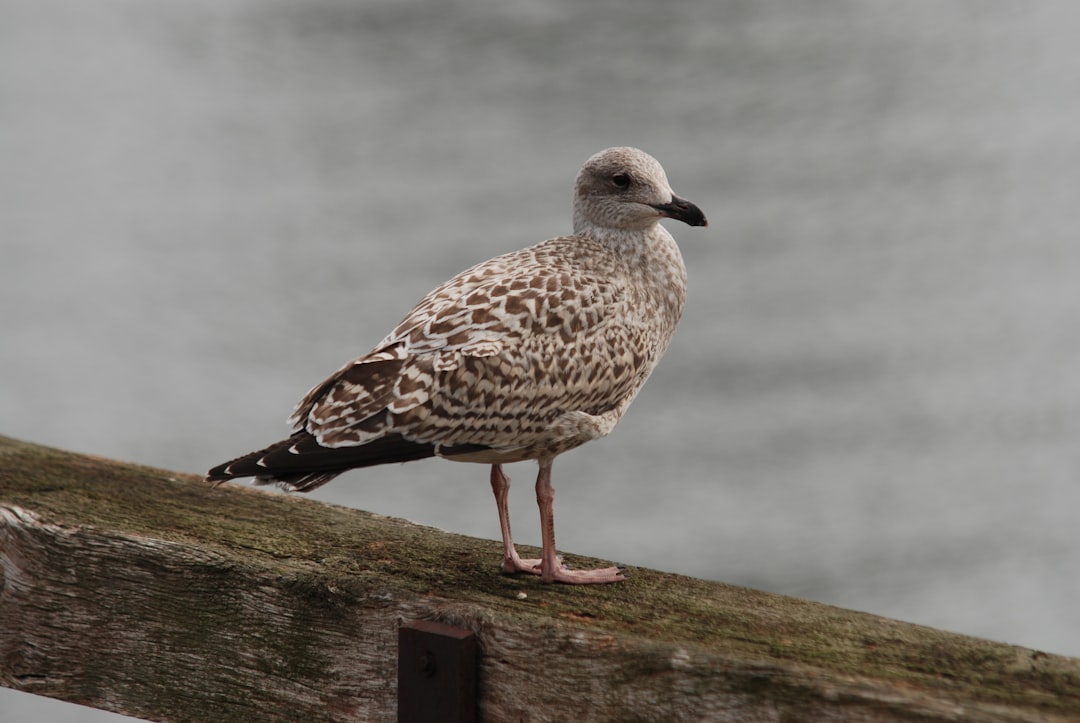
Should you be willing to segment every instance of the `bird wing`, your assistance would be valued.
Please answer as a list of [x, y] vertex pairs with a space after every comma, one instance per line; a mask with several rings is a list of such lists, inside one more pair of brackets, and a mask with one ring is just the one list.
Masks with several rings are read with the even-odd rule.
[[[484, 446], [505, 450], [528, 445], [561, 415], [573, 410], [597, 415], [614, 409], [635, 393], [655, 362], [642, 356], [642, 335], [649, 333], [647, 321], [621, 312], [631, 300], [617, 260], [588, 238], [564, 237], [484, 262], [459, 274], [428, 294], [371, 353], [350, 362], [307, 394], [289, 420], [328, 447], [353, 446], [393, 432], [413, 441], [448, 446]], [[566, 245], [594, 244], [589, 254], [567, 253]], [[574, 259], [589, 258], [584, 267]]]

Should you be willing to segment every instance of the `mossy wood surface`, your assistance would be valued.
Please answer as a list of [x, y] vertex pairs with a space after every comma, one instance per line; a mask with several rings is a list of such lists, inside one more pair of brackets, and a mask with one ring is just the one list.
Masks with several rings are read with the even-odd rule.
[[197, 477], [56, 450], [0, 437], [0, 685], [154, 720], [214, 721], [286, 720], [395, 721], [398, 626], [406, 620], [433, 619], [476, 630], [481, 646], [479, 711], [488, 721], [721, 721], [870, 720], [1013, 721], [1080, 720], [1080, 661], [767, 593], [635, 567], [626, 583], [589, 587], [543, 585], [537, 578], [499, 574], [500, 545], [355, 510], [234, 486], [213, 488]]

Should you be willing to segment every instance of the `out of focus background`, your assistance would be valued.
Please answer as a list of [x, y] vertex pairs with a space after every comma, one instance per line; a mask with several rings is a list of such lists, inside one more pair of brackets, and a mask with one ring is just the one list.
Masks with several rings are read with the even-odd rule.
[[[1080, 656], [1080, 53], [1075, 51], [1080, 5], [1070, 2], [747, 2], [516, 0], [306, 0], [0, 0], [0, 433], [30, 441], [194, 473], [284, 436], [286, 414], [309, 387], [377, 342], [426, 291], [471, 263], [569, 231], [571, 181], [584, 158], [609, 145], [637, 145], [661, 160], [675, 189], [707, 211], [707, 230], [667, 224], [682, 246], [692, 283], [685, 319], [665, 360], [613, 436], [560, 458], [555, 470], [559, 545], [565, 551], [751, 586], [1063, 654]], [[348, 474], [314, 496], [483, 538], [499, 537], [485, 468], [433, 460]], [[107, 721], [118, 717], [0, 690], [2, 720]], [[530, 464], [512, 466], [517, 541], [539, 545]]]

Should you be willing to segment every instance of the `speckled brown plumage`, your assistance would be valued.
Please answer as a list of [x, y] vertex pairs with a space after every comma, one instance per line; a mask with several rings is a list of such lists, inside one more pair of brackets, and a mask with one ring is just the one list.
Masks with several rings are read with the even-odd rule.
[[673, 195], [661, 166], [636, 148], [612, 148], [593, 156], [582, 169], [575, 184], [574, 233], [491, 259], [462, 272], [428, 294], [371, 352], [345, 365], [301, 399], [290, 419], [294, 434], [286, 440], [212, 469], [207, 477], [214, 482], [247, 475], [305, 492], [352, 468], [432, 456], [490, 464], [507, 552], [503, 569], [543, 573], [545, 578], [574, 582], [603, 582], [621, 578], [616, 571], [601, 579], [589, 579], [554, 562], [561, 572], [542, 571], [538, 561], [521, 561], [514, 554], [499, 488], [509, 486], [500, 464], [535, 459], [550, 487], [550, 465], [556, 455], [611, 432], [666, 350], [683, 311], [687, 276], [677, 245], [658, 220], [669, 216], [702, 227], [706, 222], [699, 208]]

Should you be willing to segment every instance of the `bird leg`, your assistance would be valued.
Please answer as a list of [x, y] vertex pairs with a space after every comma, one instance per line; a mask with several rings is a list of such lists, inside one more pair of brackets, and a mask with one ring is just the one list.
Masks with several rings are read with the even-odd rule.
[[506, 573], [523, 572], [540, 574], [541, 559], [521, 559], [516, 551], [512, 539], [509, 519], [508, 496], [511, 479], [503, 472], [501, 464], [492, 464], [490, 482], [497, 504], [504, 550], [504, 557], [501, 568]]
[[[540, 461], [540, 468], [536, 483], [536, 495], [540, 513], [542, 537], [542, 555], [540, 567], [541, 575], [544, 582], [560, 582], [574, 584], [609, 583], [625, 580], [618, 566], [592, 570], [573, 570], [566, 568], [556, 554], [553, 513], [554, 489], [551, 482], [551, 461]], [[505, 532], [508, 537], [508, 525]], [[494, 484], [494, 470], [492, 478]]]

